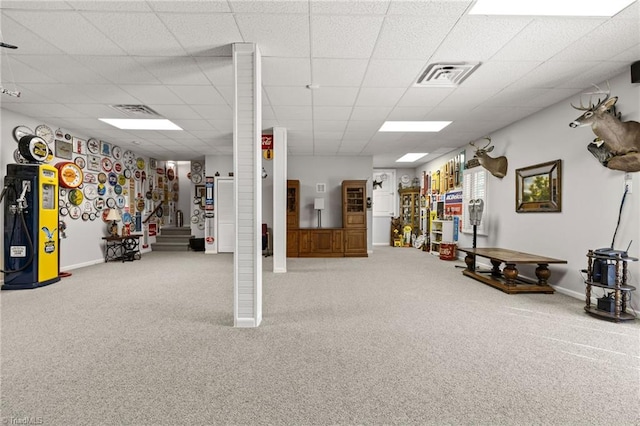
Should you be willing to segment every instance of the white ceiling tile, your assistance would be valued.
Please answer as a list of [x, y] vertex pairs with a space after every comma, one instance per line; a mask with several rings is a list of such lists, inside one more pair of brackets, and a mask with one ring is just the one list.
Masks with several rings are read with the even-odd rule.
[[586, 69], [590, 69], [598, 65], [598, 62], [562, 62], [555, 61], [551, 62], [545, 62], [513, 83], [511, 87], [524, 89], [533, 88], [552, 88], [568, 81], [572, 81], [576, 76], [581, 74]]
[[490, 89], [480, 89], [459, 87], [440, 103], [437, 107], [448, 108], [473, 109], [475, 106], [480, 105], [494, 94], [494, 91]]
[[313, 83], [321, 87], [328, 86], [360, 86], [367, 69], [368, 60], [362, 59], [336, 59], [316, 58], [312, 60], [312, 67]]
[[44, 97], [54, 100], [59, 103], [94, 103], [94, 100], [90, 97], [81, 92], [72, 86], [54, 83], [46, 84], [42, 84], [28, 83], [21, 86], [39, 94]]
[[343, 133], [346, 128], [348, 121], [344, 120], [326, 120], [314, 119], [314, 135], [317, 137], [324, 133], [330, 133], [334, 134], [339, 133], [341, 138]]
[[313, 106], [348, 106], [353, 105], [358, 93], [358, 88], [334, 87], [321, 87], [321, 88], [313, 91]]
[[[243, 37], [234, 40], [257, 43], [263, 56], [291, 57], [306, 57], [310, 56], [309, 47], [309, 18], [303, 15], [258, 15], [243, 14], [235, 16]], [[281, 31], [284, 27], [287, 31]]]
[[383, 17], [357, 16], [340, 16], [312, 15], [311, 20], [312, 24], [311, 35], [313, 56], [321, 58], [368, 58], [373, 50], [383, 21]]
[[35, 69], [45, 72], [49, 78], [61, 83], [77, 84], [88, 83], [106, 83], [109, 81], [100, 75], [96, 75], [95, 71], [78, 61], [73, 57], [65, 55], [30, 55], [28, 56], [21, 56], [17, 59]]
[[435, 106], [452, 93], [456, 88], [430, 88], [418, 87], [416, 88], [409, 88], [397, 104], [398, 107], [424, 107]]
[[76, 116], [105, 118], [112, 117], [118, 117], [119, 115], [116, 110], [104, 104], [95, 104], [97, 103], [85, 104], [80, 103], [76, 104], [69, 104], [65, 106], [74, 111]]
[[81, 15], [89, 21], [100, 31], [105, 34], [129, 55], [146, 56], [156, 56], [185, 55], [185, 50], [176, 40], [163, 23], [154, 13], [127, 13], [85, 12]]
[[311, 14], [318, 14], [347, 15], [355, 14], [356, 15], [384, 15], [387, 11], [389, 7], [389, 0], [334, 0], [330, 1], [324, 0], [310, 0]]
[[545, 61], [594, 28], [603, 23], [605, 19], [587, 18], [577, 18], [570, 20], [552, 17], [537, 18], [528, 25], [492, 57], [492, 60], [518, 60], [522, 61], [533, 60]]
[[236, 13], [282, 14], [306, 14], [309, 10], [308, 5], [306, 1], [274, 0], [265, 1], [261, 0], [228, 0], [231, 9]]
[[312, 110], [311, 106], [274, 106], [273, 111], [276, 117], [287, 117], [288, 119], [299, 120], [311, 120], [312, 116]]
[[416, 82], [421, 70], [427, 65], [425, 60], [410, 61], [406, 60], [371, 60], [368, 67], [364, 80], [362, 83], [363, 87], [400, 87], [405, 88]]
[[188, 105], [178, 104], [157, 104], [149, 103], [145, 104], [154, 110], [164, 117], [170, 120], [184, 119], [187, 120], [201, 119], [203, 118]]
[[234, 86], [234, 75], [232, 59], [231, 58], [211, 57], [197, 57], [196, 60], [202, 71], [208, 78], [211, 83], [217, 85], [230, 86]]
[[447, 35], [457, 20], [451, 17], [437, 17], [403, 16], [396, 15], [386, 17], [380, 36], [377, 42], [373, 57], [377, 59], [387, 58], [396, 59], [412, 59], [425, 61], [432, 56], [433, 52]]
[[388, 12], [389, 15], [400, 14], [414, 16], [420, 15], [429, 16], [461, 16], [472, 2], [471, 0], [437, 1], [411, 0], [392, 0]]
[[485, 61], [489, 59], [514, 37], [532, 20], [528, 17], [474, 16], [463, 16], [436, 51], [430, 62], [449, 61]]
[[268, 87], [264, 87], [270, 100], [272, 106], [285, 105], [293, 106], [294, 105], [311, 105], [311, 91], [305, 88]]
[[537, 61], [518, 61], [508, 62], [492, 60], [481, 64], [468, 78], [463, 81], [462, 86], [469, 88], [493, 88], [498, 90], [518, 80], [541, 64], [543, 62]]
[[209, 13], [191, 14], [169, 13], [159, 13], [158, 15], [178, 41], [190, 54], [198, 56], [208, 56], [208, 52], [217, 48], [228, 45], [232, 43], [242, 41], [243, 39], [236, 25], [233, 15], [229, 14], [215, 14]]
[[361, 106], [357, 106], [353, 108], [350, 120], [385, 120], [391, 111], [393, 107], [375, 107]]
[[139, 102], [145, 105], [152, 104], [180, 104], [184, 101], [165, 85], [144, 85], [140, 84], [138, 85], [122, 85], [121, 88], [125, 91], [139, 100]]
[[215, 130], [214, 126], [208, 121], [203, 119], [174, 119], [172, 121], [184, 130], [189, 132], [194, 131], [198, 131], [202, 130], [211, 131]]
[[262, 57], [262, 82], [263, 86], [297, 86], [304, 87], [311, 83], [311, 71], [310, 60], [307, 58], [296, 58]]
[[210, 120], [232, 120], [233, 116], [232, 110], [229, 105], [188, 105], [193, 110], [202, 118]]
[[351, 113], [352, 108], [350, 106], [340, 107], [318, 106], [313, 109], [313, 120], [349, 120]]
[[[8, 16], [26, 26], [37, 29], [38, 35], [53, 44], [66, 53], [80, 55], [85, 54], [104, 55], [124, 54], [123, 50], [96, 28], [77, 12], [63, 11], [52, 11], [45, 13], [38, 11], [7, 11]], [[64, 27], [64, 31], [59, 30]]]
[[405, 88], [362, 88], [359, 93], [356, 104], [358, 106], [394, 106], [404, 94], [406, 90]]
[[61, 1], [41, 0], [2, 0], [2, 9], [34, 9], [39, 11], [54, 10], [70, 10], [73, 8], [66, 2]]
[[[151, 10], [146, 3], [141, 1], [116, 1], [112, 0], [106, 1], [102, 0], [87, 0], [83, 1], [75, 0], [66, 0], [68, 4], [77, 11], [102, 11], [111, 12], [115, 11], [122, 12], [147, 12]], [[60, 2], [50, 2], [53, 3], [62, 3]]]
[[235, 101], [234, 98], [235, 91], [234, 86], [225, 86], [215, 85], [215, 86], [227, 105], [233, 105]]
[[[45, 39], [41, 38], [35, 28], [30, 26], [27, 20], [26, 25], [19, 23], [8, 17], [8, 11], [2, 10], [2, 14], [0, 18], [0, 22], [4, 38], [3, 39], [4, 42], [18, 46], [18, 49], [11, 52], [11, 56], [36, 55], [61, 54], [62, 50]], [[5, 1], [3, 1], [1, 6], [5, 7]]]
[[176, 12], [203, 13], [212, 12], [223, 13], [231, 11], [226, 0], [193, 0], [187, 1], [151, 0], [147, 0], [147, 2], [152, 9], [158, 12]]
[[225, 133], [226, 132], [231, 133], [233, 130], [233, 120], [226, 120], [222, 119], [220, 120], [216, 119], [214, 120], [209, 120], [209, 121], [215, 128], [221, 132]]
[[122, 56], [77, 56], [76, 59], [85, 66], [89, 68], [109, 81], [118, 84], [160, 84], [159, 80], [138, 64], [132, 57]]
[[312, 136], [313, 128], [313, 121], [309, 120], [287, 120], [285, 121], [280, 121], [280, 126], [287, 128], [288, 132], [295, 133], [304, 133]]
[[434, 108], [433, 106], [429, 107], [423, 106], [401, 107], [397, 106], [391, 110], [385, 120], [398, 121], [412, 121], [423, 120], [425, 116], [430, 110]]
[[[575, 41], [563, 50], [550, 59], [556, 61], [581, 61], [587, 58], [602, 60], [611, 59], [632, 47], [637, 46], [640, 41], [640, 18], [636, 16], [636, 19], [612, 19], [599, 26], [590, 32], [582, 39]], [[635, 56], [636, 61], [639, 56]]]
[[139, 103], [139, 99], [138, 99], [122, 89], [120, 86], [109, 84], [82, 84], [75, 86], [81, 91], [94, 100], [94, 102], [101, 103], [106, 105], [113, 104], [132, 104]]
[[183, 85], [178, 86], [168, 85], [167, 87], [186, 103], [190, 105], [196, 104], [209, 105], [226, 105], [227, 103], [216, 89], [210, 85], [199, 85], [195, 86]]
[[[3, 54], [0, 62], [1, 68], [0, 77], [4, 86], [8, 83], [27, 83], [31, 82], [38, 83], [55, 83], [56, 81], [41, 64], [38, 64], [34, 67], [25, 63], [28, 62], [34, 63], [28, 59], [33, 58], [29, 56], [11, 56]], [[22, 62], [23, 58], [27, 61]]]
[[164, 84], [173, 85], [207, 85], [211, 83], [207, 76], [201, 69], [195, 58], [187, 57], [137, 57], [137, 62], [160, 81]]

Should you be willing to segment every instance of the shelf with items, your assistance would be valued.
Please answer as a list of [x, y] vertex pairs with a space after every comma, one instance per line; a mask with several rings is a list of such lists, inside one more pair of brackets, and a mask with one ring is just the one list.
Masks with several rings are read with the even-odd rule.
[[431, 225], [430, 237], [430, 241], [431, 245], [430, 250], [433, 254], [438, 255], [440, 254], [440, 247], [442, 243], [453, 243], [453, 236], [454, 232], [452, 220], [432, 220]]
[[[610, 255], [598, 254], [590, 249], [587, 254], [588, 264], [586, 271], [587, 277], [585, 281], [586, 288], [585, 293], [585, 310], [588, 314], [598, 318], [609, 320], [616, 322], [634, 320], [637, 315], [627, 311], [627, 307], [630, 303], [631, 297], [631, 292], [636, 291], [635, 287], [627, 283], [628, 272], [627, 268], [628, 262], [634, 262], [639, 260], [633, 257], [623, 257], [621, 252]], [[593, 287], [611, 291], [612, 292], [597, 300], [596, 306], [592, 305], [591, 300]]]
[[414, 235], [419, 235], [421, 227], [420, 220], [420, 187], [411, 187], [409, 188], [404, 188], [399, 190], [400, 206], [400, 216], [403, 223], [403, 227], [409, 225], [412, 229], [411, 233]]

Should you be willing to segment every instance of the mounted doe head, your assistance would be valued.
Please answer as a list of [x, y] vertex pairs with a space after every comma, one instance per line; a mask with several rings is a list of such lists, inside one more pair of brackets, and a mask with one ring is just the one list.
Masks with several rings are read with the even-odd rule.
[[604, 165], [611, 169], [631, 172], [640, 171], [640, 123], [633, 121], [621, 121], [620, 114], [615, 112], [615, 107], [618, 97], [609, 97], [610, 89], [604, 91], [594, 85], [596, 91], [588, 95], [601, 94], [605, 95], [604, 99], [598, 99], [597, 103], [592, 103], [590, 97], [588, 106], [583, 106], [581, 100], [579, 108], [571, 103], [572, 108], [585, 112], [569, 124], [572, 128], [587, 126], [591, 126], [592, 130], [597, 137], [598, 143], [602, 145], [601, 149], [606, 153]]
[[478, 158], [480, 165], [490, 172], [494, 177], [502, 178], [506, 175], [508, 166], [507, 158], [504, 156], [493, 158], [487, 154], [493, 150], [495, 146], [491, 146], [491, 137], [484, 137], [489, 142], [483, 147], [478, 147], [472, 142], [469, 144], [476, 149], [475, 152], [474, 157]]

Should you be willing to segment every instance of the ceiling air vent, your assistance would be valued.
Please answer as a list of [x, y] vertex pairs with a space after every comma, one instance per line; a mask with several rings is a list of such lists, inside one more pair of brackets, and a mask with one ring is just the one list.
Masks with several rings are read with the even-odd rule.
[[480, 62], [470, 63], [464, 63], [444, 62], [442, 63], [435, 63], [428, 65], [415, 84], [416, 87], [457, 87], [474, 71], [479, 67]]
[[111, 105], [111, 107], [117, 110], [127, 116], [139, 118], [146, 118], [163, 117], [155, 111], [149, 107], [145, 105], [140, 105], [122, 104], [120, 105]]

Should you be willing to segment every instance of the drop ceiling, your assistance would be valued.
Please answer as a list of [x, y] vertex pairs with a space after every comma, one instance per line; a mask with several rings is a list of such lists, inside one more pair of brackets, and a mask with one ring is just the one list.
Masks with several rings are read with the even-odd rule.
[[[290, 155], [339, 156], [373, 156], [374, 167], [397, 167], [395, 160], [407, 152], [429, 152], [423, 163], [588, 89], [592, 85], [629, 70], [630, 64], [640, 59], [640, 9], [637, 1], [612, 18], [596, 17], [581, 18], [487, 16], [467, 15], [473, 1], [348, 0], [220, 1], [0, 1], [2, 41], [19, 46], [17, 50], [1, 49], [1, 86], [21, 91], [21, 97], [0, 96], [1, 107], [72, 133], [98, 138], [155, 158], [169, 160], [192, 160], [208, 155], [232, 155], [233, 81], [231, 43], [256, 42], [261, 50], [263, 65], [263, 131], [279, 125], [288, 129], [288, 148]], [[110, 105], [145, 105], [179, 125], [185, 131], [145, 131], [117, 130], [97, 118], [126, 118]], [[453, 87], [420, 87], [415, 84], [430, 63], [481, 63], [460, 85]], [[377, 133], [384, 120], [452, 120], [452, 124], [439, 133]]]

